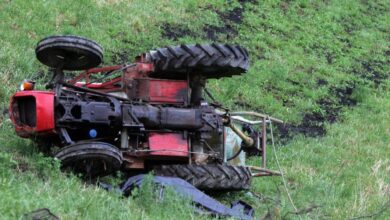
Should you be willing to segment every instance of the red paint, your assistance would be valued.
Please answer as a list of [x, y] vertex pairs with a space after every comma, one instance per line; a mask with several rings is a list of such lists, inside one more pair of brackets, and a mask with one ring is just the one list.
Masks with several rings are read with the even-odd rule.
[[154, 69], [154, 65], [151, 63], [141, 63], [139, 62], [135, 64], [137, 65], [131, 66], [129, 67], [124, 70], [124, 78], [123, 76], [124, 83], [126, 86], [126, 81], [131, 80], [135, 78], [147, 77], [149, 73], [151, 73]]
[[178, 80], [171, 80], [148, 78], [139, 78], [134, 80], [136, 80], [137, 90], [137, 94], [134, 94], [133, 97], [138, 98], [151, 103], [152, 104], [182, 104], [187, 103], [188, 95], [188, 87], [186, 81]]
[[76, 83], [80, 80], [84, 78], [87, 84], [88, 83], [90, 82], [90, 75], [93, 74], [104, 72], [111, 71], [119, 69], [123, 67], [122, 65], [118, 65], [116, 66], [111, 66], [99, 68], [94, 68], [87, 70], [74, 78], [68, 82], [68, 83], [76, 85]]
[[149, 147], [151, 151], [150, 155], [161, 156], [169, 156], [184, 157], [188, 157], [189, 153], [189, 149], [187, 139], [182, 137], [184, 136], [180, 133], [159, 133], [155, 132], [149, 134]]
[[122, 77], [118, 77], [109, 81], [101, 83], [93, 83], [77, 82], [73, 85], [80, 87], [86, 87], [91, 89], [102, 90], [103, 90], [103, 92], [117, 91], [121, 91], [121, 86], [115, 86], [122, 81]]
[[[50, 134], [55, 133], [54, 110], [54, 92], [48, 91], [42, 91], [32, 90], [30, 91], [20, 91], [15, 93], [11, 99], [10, 106], [10, 117], [15, 127], [15, 130], [18, 135], [22, 137], [29, 137], [35, 135], [46, 134]], [[17, 117], [18, 111], [13, 111], [13, 107], [16, 102], [18, 98], [22, 98], [23, 97], [34, 97], [36, 105], [36, 127], [31, 127], [27, 125], [22, 125], [17, 123]]]
[[94, 68], [87, 70], [71, 80], [67, 82], [80, 87], [86, 87], [92, 89], [100, 90], [102, 92], [106, 92], [121, 91], [122, 87], [117, 85], [121, 82], [125, 84], [127, 82], [123, 79], [132, 79], [136, 77], [146, 77], [149, 73], [153, 71], [154, 67], [152, 63], [145, 63], [137, 62], [136, 64], [123, 69], [124, 76], [117, 77], [111, 80], [105, 82], [99, 83], [92, 83], [90, 78], [91, 74], [95, 74], [118, 70], [125, 67], [124, 65], [111, 66], [99, 68]]
[[148, 63], [139, 62], [136, 66], [137, 72], [139, 72], [143, 74], [147, 74], [153, 71], [154, 70], [154, 66], [153, 63]]

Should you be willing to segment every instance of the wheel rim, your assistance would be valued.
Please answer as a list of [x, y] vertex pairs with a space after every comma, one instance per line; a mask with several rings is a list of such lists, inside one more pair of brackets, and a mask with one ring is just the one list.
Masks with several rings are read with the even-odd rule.
[[122, 162], [122, 156], [119, 150], [114, 146], [107, 143], [101, 142], [85, 142], [83, 143], [77, 143], [63, 148], [56, 154], [56, 158], [61, 159], [61, 168], [64, 170], [69, 170], [78, 173], [82, 174], [88, 177], [104, 176], [114, 172], [120, 169]]
[[37, 59], [43, 64], [50, 67], [55, 68], [61, 68], [65, 70], [83, 70], [95, 67], [99, 65], [102, 61], [103, 57], [103, 50], [100, 45], [95, 42], [88, 39], [76, 36], [52, 36], [42, 40], [38, 43], [35, 51]]

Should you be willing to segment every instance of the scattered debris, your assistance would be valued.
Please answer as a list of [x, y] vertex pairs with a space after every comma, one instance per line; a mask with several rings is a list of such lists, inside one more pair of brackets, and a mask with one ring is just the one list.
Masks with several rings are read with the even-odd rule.
[[[231, 208], [227, 207], [221, 203], [207, 195], [186, 181], [180, 178], [172, 177], [154, 176], [153, 179], [154, 183], [158, 186], [162, 186], [164, 191], [164, 187], [169, 187], [182, 196], [190, 198], [199, 209], [196, 210], [202, 214], [206, 213], [211, 214], [218, 216], [227, 216], [236, 218], [241, 219], [253, 219], [254, 215], [254, 211], [252, 207], [244, 202], [240, 201], [236, 201], [232, 203]], [[100, 184], [100, 186], [107, 190], [111, 191], [113, 190], [121, 192], [125, 195], [130, 195], [133, 189], [141, 186], [146, 176], [142, 174], [135, 176], [131, 177], [124, 182], [119, 189], [117, 189], [108, 184]], [[158, 195], [164, 195], [161, 191]], [[160, 196], [160, 199], [164, 199], [163, 196]]]
[[60, 218], [55, 215], [47, 208], [43, 208], [24, 214], [24, 219], [29, 220], [59, 220]]

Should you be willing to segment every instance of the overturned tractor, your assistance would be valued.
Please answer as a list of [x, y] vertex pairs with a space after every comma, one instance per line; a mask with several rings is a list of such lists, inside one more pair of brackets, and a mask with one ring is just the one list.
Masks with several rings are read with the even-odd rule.
[[[34, 90], [34, 82], [24, 80], [20, 90], [11, 97], [10, 114], [17, 134], [22, 137], [34, 139], [42, 151], [50, 152], [61, 161], [62, 167], [92, 177], [103, 176], [118, 171], [133, 173], [154, 171], [156, 175], [180, 177], [202, 190], [234, 190], [249, 189], [252, 176], [277, 175], [266, 168], [266, 124], [271, 121], [281, 121], [255, 112], [231, 112], [215, 101], [206, 87], [207, 80], [238, 75], [246, 72], [249, 67], [249, 56], [247, 50], [240, 46], [225, 44], [185, 45], [162, 48], [145, 53], [137, 57], [134, 63], [97, 68], [103, 60], [103, 50], [97, 43], [81, 37], [73, 36], [51, 36], [40, 41], [35, 50], [37, 59], [46, 66], [50, 67], [49, 71], [53, 76], [45, 91]], [[245, 158], [249, 155], [259, 155], [262, 159], [262, 166], [256, 167], [245, 166]], [[255, 121], [247, 118], [261, 117]], [[83, 71], [75, 77], [75, 71]], [[262, 128], [260, 133], [256, 127]]]

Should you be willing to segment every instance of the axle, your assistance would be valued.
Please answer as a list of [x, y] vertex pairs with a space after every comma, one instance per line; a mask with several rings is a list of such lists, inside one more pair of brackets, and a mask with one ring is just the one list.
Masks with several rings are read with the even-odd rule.
[[223, 127], [222, 118], [216, 113], [214, 108], [210, 106], [202, 106], [194, 108], [154, 106], [146, 103], [120, 101], [112, 97], [102, 97], [96, 94], [87, 94], [80, 92], [63, 90], [60, 97], [56, 98], [55, 109], [56, 123], [58, 127], [70, 128], [75, 127], [80, 128], [85, 127], [97, 127], [114, 133], [113, 129], [121, 132], [122, 128], [127, 128], [134, 132], [141, 132], [145, 130], [152, 130], [161, 129], [181, 131], [188, 131], [204, 133], [215, 131], [222, 133]]

